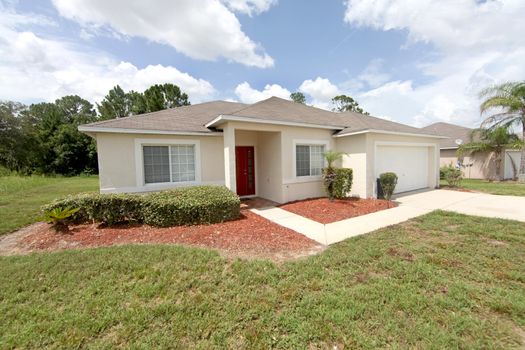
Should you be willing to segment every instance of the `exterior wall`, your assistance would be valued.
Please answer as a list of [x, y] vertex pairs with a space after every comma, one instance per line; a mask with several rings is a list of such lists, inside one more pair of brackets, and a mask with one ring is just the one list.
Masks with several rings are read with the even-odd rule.
[[353, 169], [353, 183], [350, 195], [365, 198], [367, 197], [367, 157], [366, 150], [367, 142], [366, 140], [367, 134], [362, 134], [358, 135], [336, 138], [336, 150], [347, 154], [343, 156], [341, 164], [342, 167]]
[[277, 132], [258, 132], [257, 135], [258, 149], [256, 152], [257, 161], [256, 159], [256, 181], [257, 195], [278, 202], [283, 202], [282, 185], [281, 147], [281, 135]]
[[[463, 167], [461, 168], [464, 178], [477, 179], [491, 179], [496, 178], [496, 163], [494, 159], [494, 154], [490, 152], [484, 152], [461, 157]], [[456, 166], [458, 158], [456, 154], [456, 149], [440, 150], [440, 166], [444, 166], [451, 165]], [[502, 164], [501, 175], [503, 175], [504, 163], [508, 161], [506, 158]]]
[[180, 186], [180, 184], [173, 183], [169, 184], [143, 184], [137, 183], [137, 171], [143, 171], [142, 159], [136, 159], [135, 141], [141, 139], [155, 140], [157, 142], [173, 142], [177, 140], [186, 141], [198, 140], [200, 151], [201, 184], [224, 184], [224, 169], [223, 138], [215, 136], [180, 136], [140, 134], [96, 133], [98, 157], [100, 186], [101, 193], [120, 192], [133, 192], [152, 191]]
[[430, 188], [435, 188], [439, 186], [439, 143], [437, 139], [424, 137], [397, 135], [395, 135], [372, 133], [368, 133], [366, 140], [367, 168], [367, 172], [366, 189], [367, 197], [376, 197], [376, 178], [375, 169], [376, 145], [382, 142], [395, 144], [400, 146], [412, 144], [416, 144], [428, 147], [429, 156], [428, 173], [428, 184]]

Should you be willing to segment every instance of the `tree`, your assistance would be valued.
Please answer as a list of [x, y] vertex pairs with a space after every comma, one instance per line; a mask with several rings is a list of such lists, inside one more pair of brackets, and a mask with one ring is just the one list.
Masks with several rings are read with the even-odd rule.
[[[483, 121], [482, 126], [488, 126], [492, 128], [496, 128], [502, 126], [506, 127], [515, 126], [521, 127], [522, 139], [525, 139], [525, 81], [508, 82], [490, 87], [481, 91], [480, 96], [483, 100], [480, 106], [481, 114], [491, 114]], [[521, 145], [521, 159], [518, 177], [520, 182], [525, 182], [525, 146]]]
[[0, 165], [5, 167], [11, 170], [22, 171], [26, 164], [26, 160], [29, 149], [20, 118], [20, 113], [28, 107], [18, 102], [6, 101], [0, 101]]
[[126, 117], [130, 115], [130, 107], [128, 95], [124, 91], [118, 84], [113, 88], [112, 88], [101, 102], [100, 104], [97, 104], [97, 108], [102, 120]]
[[291, 100], [297, 103], [304, 104], [306, 103], [306, 99], [304, 94], [301, 92], [294, 92], [290, 94], [290, 98], [293, 99]]
[[146, 104], [147, 108], [147, 112], [153, 112], [170, 108], [180, 107], [181, 106], [190, 105], [187, 94], [182, 92], [178, 86], [168, 83], [160, 85], [156, 84], [144, 91], [144, 97]]
[[358, 102], [351, 97], [346, 95], [337, 95], [339, 96], [335, 96], [332, 100], [333, 105], [334, 103], [334, 108], [331, 110], [338, 112], [346, 112], [348, 111], [355, 112], [367, 115], [369, 115], [369, 113], [365, 111], [359, 106]]
[[507, 127], [501, 126], [488, 129], [476, 129], [471, 133], [470, 142], [462, 145], [458, 149], [457, 154], [460, 157], [466, 154], [472, 154], [484, 152], [493, 152], [496, 166], [496, 171], [495, 180], [502, 180], [502, 166], [504, 151], [507, 148], [512, 148], [521, 147], [522, 142], [516, 134], [510, 133]]
[[31, 155], [28, 162], [29, 171], [35, 171], [46, 174], [55, 174], [74, 175], [84, 172], [96, 172], [97, 166], [96, 146], [92, 138], [78, 131], [78, 125], [97, 120], [92, 104], [78, 96], [66, 96], [52, 103], [40, 103], [32, 105], [22, 113], [21, 123], [24, 127], [24, 132], [31, 145]]

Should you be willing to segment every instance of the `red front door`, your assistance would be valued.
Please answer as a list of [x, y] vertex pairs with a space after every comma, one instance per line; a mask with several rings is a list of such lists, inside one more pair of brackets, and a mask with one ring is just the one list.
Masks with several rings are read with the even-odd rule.
[[237, 194], [240, 196], [255, 195], [255, 176], [254, 153], [254, 146], [236, 146], [236, 174]]

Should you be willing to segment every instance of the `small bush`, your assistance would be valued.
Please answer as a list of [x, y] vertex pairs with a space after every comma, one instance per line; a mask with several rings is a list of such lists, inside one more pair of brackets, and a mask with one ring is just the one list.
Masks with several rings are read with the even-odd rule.
[[451, 165], [444, 167], [444, 178], [447, 182], [449, 186], [453, 187], [457, 187], [460, 186], [462, 179], [462, 174], [461, 170]]
[[394, 192], [395, 188], [397, 184], [398, 178], [396, 174], [392, 172], [388, 172], [380, 174], [379, 179], [379, 180], [385, 199], [390, 200], [390, 199]]
[[334, 169], [335, 173], [335, 179], [333, 183], [333, 194], [334, 198], [339, 199], [346, 198], [351, 189], [353, 181], [353, 170], [349, 168], [338, 168]]
[[238, 196], [224, 187], [214, 186], [196, 186], [145, 194], [102, 194], [86, 193], [63, 198], [43, 207], [43, 212], [62, 207], [74, 207], [79, 209], [71, 218], [78, 223], [92, 221], [101, 222], [110, 225], [120, 222], [137, 222], [162, 227], [178, 225], [209, 224], [238, 218], [240, 213], [240, 202]]

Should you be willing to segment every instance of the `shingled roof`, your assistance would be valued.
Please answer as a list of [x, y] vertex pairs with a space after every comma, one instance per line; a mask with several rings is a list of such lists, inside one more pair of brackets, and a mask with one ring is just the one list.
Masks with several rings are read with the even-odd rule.
[[473, 129], [453, 124], [442, 122], [438, 122], [427, 126], [421, 129], [429, 133], [439, 135], [447, 136], [447, 138], [440, 140], [440, 146], [443, 150], [444, 148], [451, 149], [456, 149], [459, 147], [455, 140], [462, 140], [463, 143], [469, 142], [471, 138], [471, 134]]
[[391, 132], [427, 135], [430, 134], [423, 130], [383, 119], [351, 112], [337, 113], [297, 103], [276, 97], [270, 98], [250, 105], [239, 103], [220, 101], [214, 101], [128, 117], [97, 122], [81, 126], [79, 130], [86, 132], [128, 132], [149, 131], [161, 133], [199, 133], [210, 134], [216, 132], [214, 127], [220, 124], [222, 118], [241, 118], [247, 121], [251, 119], [260, 122], [286, 124], [285, 123], [318, 126], [333, 129], [338, 136], [349, 135], [362, 132]]

